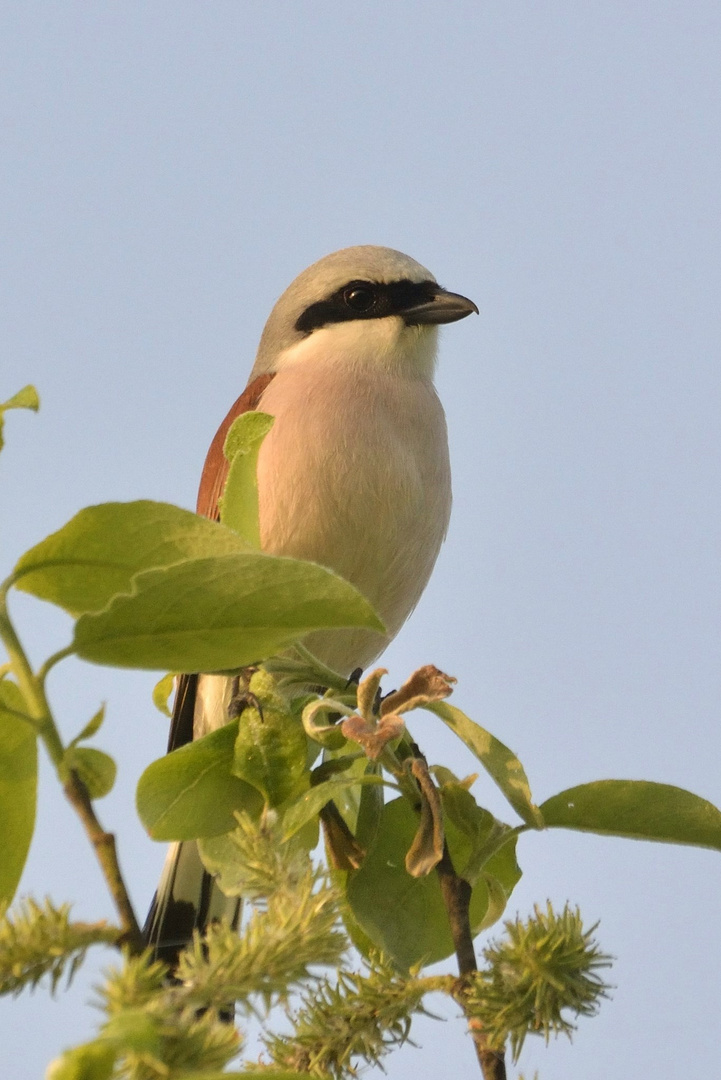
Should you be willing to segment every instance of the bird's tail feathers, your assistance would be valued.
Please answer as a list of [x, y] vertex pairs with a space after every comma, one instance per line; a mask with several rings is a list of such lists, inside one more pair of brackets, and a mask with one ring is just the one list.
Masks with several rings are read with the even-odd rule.
[[155, 957], [162, 960], [174, 970], [181, 950], [192, 941], [194, 930], [203, 931], [213, 922], [224, 918], [236, 929], [240, 921], [241, 900], [224, 895], [203, 866], [195, 840], [172, 843], [167, 854], [160, 881], [143, 929], [144, 942], [153, 949]]

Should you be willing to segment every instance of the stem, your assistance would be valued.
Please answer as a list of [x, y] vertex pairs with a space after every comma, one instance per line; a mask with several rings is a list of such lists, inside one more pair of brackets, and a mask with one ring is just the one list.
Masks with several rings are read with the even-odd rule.
[[[445, 841], [443, 855], [436, 869], [448, 918], [461, 978], [478, 970], [469, 915], [472, 886], [457, 874], [453, 865], [447, 843]], [[490, 1048], [479, 1020], [470, 1017], [468, 1024], [484, 1080], [507, 1080], [503, 1051]], [[457, 999], [462, 1004], [462, 992]]]
[[56, 768], [60, 767], [64, 754], [64, 748], [52, 716], [42, 685], [35, 675], [10, 620], [6, 604], [5, 588], [0, 593], [0, 635], [6, 648], [12, 669], [28, 708], [29, 717], [36, 725], [50, 757]]
[[64, 790], [67, 798], [76, 811], [93, 846], [107, 885], [120, 918], [122, 933], [120, 944], [128, 946], [131, 955], [138, 955], [143, 951], [144, 945], [141, 930], [137, 921], [121, 872], [117, 855], [115, 836], [103, 829], [96, 815], [86, 787], [74, 771], [70, 769], [64, 786]]
[[456, 874], [450, 855], [447, 842], [444, 842], [443, 855], [436, 868], [444, 904], [448, 917], [460, 975], [465, 975], [477, 970], [477, 965], [469, 914], [472, 887], [467, 881]]
[[51, 667], [69, 653], [66, 648], [53, 655], [36, 676], [34, 673], [9, 617], [6, 601], [7, 590], [12, 582], [10, 578], [0, 588], [0, 637], [6, 647], [12, 669], [27, 706], [30, 721], [36, 726], [40, 737], [64, 787], [65, 794], [77, 813], [94, 848], [107, 884], [121, 920], [122, 942], [128, 946], [132, 954], [137, 954], [143, 950], [142, 936], [119, 866], [114, 836], [103, 829], [94, 811], [87, 789], [82, 781], [73, 770], [67, 770], [64, 760], [65, 750], [45, 693], [44, 679]]
[[[471, 884], [455, 872], [447, 841], [444, 837], [442, 855], [435, 867], [450, 928], [460, 976], [459, 988], [455, 995], [457, 1001], [463, 1006], [465, 978], [478, 970], [470, 920]], [[486, 1035], [477, 1019], [468, 1016], [468, 1024], [484, 1080], [506, 1080], [506, 1075], [503, 1051], [498, 1051], [489, 1047]], [[410, 748], [412, 765], [411, 771], [419, 790], [428, 801], [429, 796], [428, 787], [435, 788], [427, 767], [426, 759], [415, 743], [411, 743]]]
[[71, 644], [51, 655], [38, 670], [37, 674], [37, 678], [43, 687], [49, 673], [53, 667], [63, 659], [75, 653], [75, 647]]
[[[467, 977], [478, 970], [470, 920], [471, 884], [455, 872], [447, 841], [444, 837], [442, 857], [435, 867], [439, 881], [443, 902], [448, 918], [460, 976], [454, 996], [464, 1010], [464, 991], [467, 984]], [[487, 1037], [479, 1020], [474, 1017], [466, 1017], [484, 1080], [506, 1080], [506, 1074], [503, 1049], [497, 1050], [489, 1046]], [[413, 763], [412, 771], [419, 789], [422, 793], [426, 784], [435, 787], [428, 771], [425, 757], [415, 743], [410, 743]]]

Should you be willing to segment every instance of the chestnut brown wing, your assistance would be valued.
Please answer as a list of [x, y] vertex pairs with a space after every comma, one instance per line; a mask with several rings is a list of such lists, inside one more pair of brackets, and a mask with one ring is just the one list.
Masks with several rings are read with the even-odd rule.
[[[235, 402], [224, 419], [211, 443], [205, 462], [200, 483], [196, 509], [198, 514], [215, 520], [219, 518], [218, 502], [224, 487], [228, 471], [228, 463], [223, 453], [223, 449], [228, 430], [238, 416], [257, 407], [263, 393], [273, 378], [273, 374], [265, 374], [254, 379]], [[193, 740], [193, 723], [198, 675], [179, 675], [169, 735], [168, 752]]]
[[229, 464], [223, 453], [223, 449], [228, 430], [236, 418], [246, 412], [256, 409], [263, 393], [273, 378], [274, 374], [260, 375], [252, 381], [232, 406], [219, 428], [210, 446], [205, 462], [200, 483], [196, 509], [198, 514], [215, 520], [219, 517], [218, 504], [227, 476]]

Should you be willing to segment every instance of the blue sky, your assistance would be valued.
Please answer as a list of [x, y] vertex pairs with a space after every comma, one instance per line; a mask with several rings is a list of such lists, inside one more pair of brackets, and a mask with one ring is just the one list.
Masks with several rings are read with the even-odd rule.
[[[32, 380], [43, 398], [39, 417], [11, 415], [0, 467], [0, 555], [7, 570], [22, 551], [90, 502], [150, 497], [192, 506], [204, 453], [217, 424], [244, 385], [263, 323], [275, 298], [304, 266], [334, 248], [367, 241], [401, 248], [431, 268], [442, 283], [475, 299], [482, 314], [443, 331], [438, 383], [449, 421], [455, 498], [451, 531], [425, 598], [384, 659], [396, 684], [420, 663], [433, 662], [460, 679], [455, 701], [518, 752], [539, 800], [574, 783], [609, 777], [654, 779], [687, 787], [720, 804], [720, 410], [721, 11], [715, 2], [469, 2], [254, 2], [52, 3], [25, 0], [3, 4], [0, 67], [3, 144], [0, 171], [3, 258], [0, 399]], [[615, 961], [613, 999], [579, 1029], [574, 1045], [529, 1043], [519, 1066], [528, 1077], [599, 1080], [614, 1072], [652, 1076], [713, 1075], [718, 1061], [719, 853], [558, 833], [524, 837], [518, 853], [525, 872], [510, 909], [524, 913], [536, 902], [577, 902]], [[51, 685], [65, 730], [72, 735], [106, 699], [109, 717], [99, 741], [121, 764], [117, 788], [98, 809], [119, 836], [121, 856], [139, 911], [152, 893], [162, 857], [133, 816], [133, 793], [138, 773], [164, 746], [166, 726], [149, 701], [154, 678], [66, 663]], [[77, 916], [112, 915], [83, 837], [44, 770], [37, 835], [21, 889], [75, 902]], [[88, 1036], [94, 1015], [82, 1007], [98, 968], [90, 964], [70, 996], [53, 1003], [45, 993], [0, 1005], [4, 1033], [0, 1057], [9, 1076], [33, 1079], [60, 1048]], [[417, 1042], [388, 1061], [391, 1079], [436, 1077], [439, 1054], [450, 1072], [471, 1076], [475, 1062], [459, 1021], [417, 1026]], [[68, 639], [64, 616], [20, 597], [12, 608], [35, 658], [41, 659]], [[469, 773], [473, 762], [427, 719], [413, 729], [431, 759]], [[476, 796], [502, 817], [507, 809], [493, 787], [479, 780]]]

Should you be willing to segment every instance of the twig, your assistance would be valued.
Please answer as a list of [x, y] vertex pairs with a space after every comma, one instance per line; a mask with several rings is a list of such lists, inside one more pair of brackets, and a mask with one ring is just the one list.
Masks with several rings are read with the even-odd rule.
[[470, 923], [469, 912], [472, 887], [467, 881], [456, 874], [449, 851], [447, 841], [444, 841], [443, 855], [436, 868], [442, 895], [448, 918], [460, 975], [465, 975], [478, 970]]
[[47, 677], [52, 668], [63, 659], [73, 654], [75, 650], [72, 644], [51, 655], [38, 670], [37, 677], [40, 683], [44, 686]]
[[120, 870], [114, 834], [105, 831], [97, 818], [86, 786], [74, 771], [70, 770], [64, 788], [66, 796], [76, 811], [93, 846], [115, 906], [119, 915], [122, 931], [118, 944], [126, 946], [132, 955], [138, 955], [143, 951], [144, 945], [142, 934]]
[[[441, 892], [449, 923], [460, 976], [460, 987], [456, 998], [463, 1008], [463, 991], [465, 977], [478, 970], [470, 919], [470, 905], [472, 890], [471, 884], [455, 872], [447, 842], [444, 838], [442, 856], [435, 869], [438, 876]], [[469, 1018], [468, 1024], [484, 1080], [507, 1080], [503, 1052], [490, 1047], [483, 1028], [477, 1019]], [[422, 771], [424, 787], [433, 784], [425, 759], [420, 750], [413, 744], [415, 756], [413, 771], [419, 783], [418, 773]]]
[[[457, 874], [453, 865], [447, 843], [445, 841], [443, 855], [436, 869], [449, 922], [461, 979], [477, 970], [477, 966], [469, 914], [472, 889], [470, 884]], [[480, 1022], [473, 1018], [469, 1018], [468, 1024], [484, 1080], [506, 1080], [506, 1072], [503, 1052], [490, 1047]], [[463, 1004], [462, 989], [456, 1000]]]

